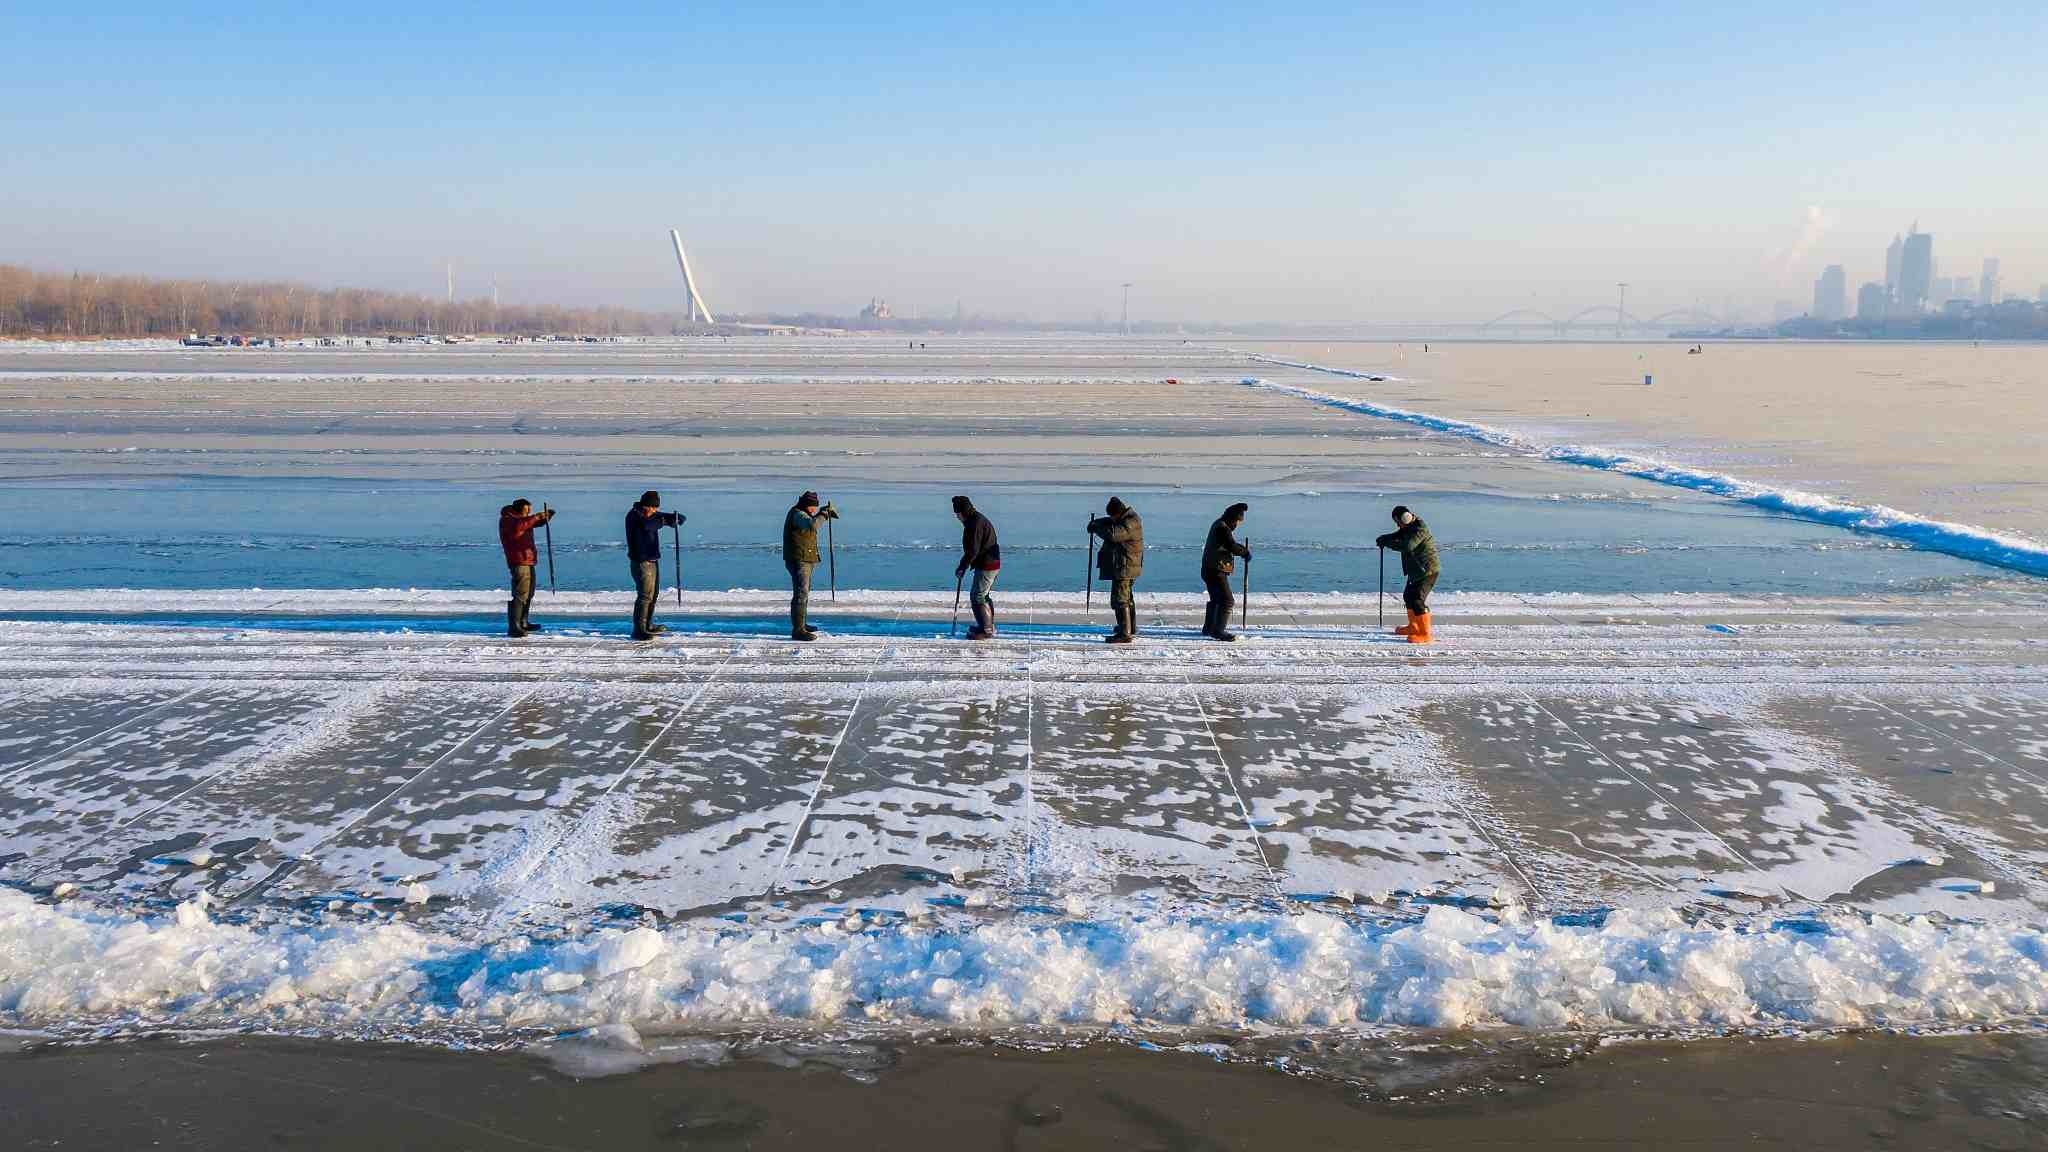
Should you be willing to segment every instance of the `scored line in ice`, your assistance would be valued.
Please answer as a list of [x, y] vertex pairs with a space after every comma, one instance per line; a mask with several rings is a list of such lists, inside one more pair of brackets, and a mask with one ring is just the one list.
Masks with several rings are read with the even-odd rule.
[[2038, 785], [2048, 786], [2048, 782], [2039, 775], [2002, 758], [1953, 733], [1933, 726], [1891, 707], [1872, 697], [1865, 695], [1860, 698], [1882, 710], [1888, 712], [1913, 725], [1997, 763], [2020, 776]]
[[227, 900], [228, 904], [238, 903], [273, 886], [301, 864], [316, 857], [321, 851], [361, 825], [404, 792], [485, 733], [496, 727], [521, 704], [538, 693], [541, 686], [535, 685], [514, 698], [501, 710], [399, 785], [367, 807], [352, 820], [324, 837], [308, 850], [282, 862], [263, 878], [249, 885]]
[[1184, 671], [1183, 679], [1227, 783], [1253, 840], [1253, 845], [1268, 884], [1273, 890], [1276, 898], [1284, 900], [1285, 894], [1265, 850], [1265, 842], [1237, 784], [1227, 759], [1223, 753], [1213, 725], [1201, 700], [1199, 692]]
[[860, 706], [865, 697], [875, 671], [885, 659], [895, 653], [896, 645], [878, 646], [875, 656], [871, 658], [852, 706], [834, 741], [804, 808], [792, 829], [767, 891], [770, 896], [780, 891], [787, 866], [822, 793], [831, 771]]
[[[1735, 860], [1760, 877], [1769, 875], [1734, 847], [1730, 842], [1698, 820], [1683, 806], [1663, 796], [1639, 776], [1610, 757], [1593, 742], [1555, 712], [1525, 690], [1517, 689], [1518, 693], [1529, 703], [1550, 718], [1601, 761], [1622, 774], [1675, 811], [1698, 830], [1716, 842]], [[1795, 899], [1817, 899], [1824, 904], [1826, 899], [1805, 896], [1774, 880], [1772, 884], [1788, 897]]]

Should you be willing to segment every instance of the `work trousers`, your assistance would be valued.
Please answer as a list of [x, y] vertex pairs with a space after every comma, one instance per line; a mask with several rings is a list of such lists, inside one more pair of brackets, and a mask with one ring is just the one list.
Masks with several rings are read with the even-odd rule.
[[1229, 575], [1224, 573], [1204, 574], [1203, 580], [1208, 596], [1208, 611], [1205, 617], [1204, 634], [1210, 634], [1226, 630], [1236, 603], [1231, 587]]
[[1116, 621], [1116, 632], [1121, 635], [1134, 636], [1137, 632], [1137, 618], [1134, 595], [1134, 579], [1112, 579], [1110, 583], [1110, 602]]
[[1427, 576], [1407, 580], [1403, 592], [1403, 601], [1408, 611], [1417, 615], [1426, 614], [1428, 610], [1427, 600], [1438, 578], [1435, 573]]
[[814, 565], [809, 563], [785, 562], [791, 580], [792, 594], [790, 605], [790, 614], [792, 633], [807, 630], [807, 617]]
[[653, 622], [654, 611], [659, 592], [659, 562], [650, 560], [631, 563], [631, 568], [636, 590], [634, 613], [634, 631], [639, 634], [648, 632]]

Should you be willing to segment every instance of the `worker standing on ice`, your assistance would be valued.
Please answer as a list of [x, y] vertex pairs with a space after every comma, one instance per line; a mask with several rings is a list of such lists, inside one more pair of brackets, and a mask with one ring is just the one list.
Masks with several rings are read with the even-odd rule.
[[1228, 579], [1234, 570], [1235, 558], [1242, 557], [1249, 561], [1251, 554], [1248, 547], [1235, 539], [1234, 532], [1243, 522], [1248, 511], [1248, 504], [1238, 502], [1228, 507], [1210, 528], [1201, 559], [1201, 576], [1208, 595], [1208, 599], [1202, 635], [1219, 641], [1233, 642], [1238, 638], [1226, 628], [1236, 602]]
[[663, 528], [680, 526], [686, 518], [683, 514], [660, 512], [661, 497], [658, 491], [646, 491], [625, 516], [625, 533], [629, 556], [629, 563], [636, 590], [632, 638], [637, 641], [649, 640], [666, 629], [653, 621], [660, 586], [659, 565], [662, 550], [660, 533]]
[[1104, 640], [1113, 644], [1131, 644], [1137, 632], [1137, 617], [1134, 596], [1134, 583], [1141, 573], [1143, 557], [1143, 527], [1138, 513], [1113, 496], [1106, 504], [1107, 515], [1090, 520], [1086, 530], [1102, 540], [1097, 563], [1098, 576], [1110, 584], [1110, 599], [1117, 629]]
[[951, 499], [952, 509], [963, 526], [962, 555], [956, 569], [956, 580], [972, 568], [974, 574], [970, 594], [970, 607], [976, 623], [966, 636], [971, 640], [993, 639], [996, 632], [992, 592], [1001, 565], [1000, 550], [995, 527], [989, 519], [978, 511], [967, 496], [957, 495]]
[[1375, 539], [1379, 547], [1396, 549], [1399, 553], [1405, 582], [1403, 597], [1409, 624], [1397, 628], [1394, 633], [1406, 636], [1411, 644], [1432, 642], [1428, 597], [1439, 576], [1439, 559], [1432, 535], [1424, 522], [1405, 506], [1397, 506], [1391, 510], [1396, 529]]
[[837, 520], [837, 511], [829, 502], [821, 507], [818, 493], [806, 490], [788, 512], [783, 526], [782, 555], [792, 583], [792, 597], [790, 605], [791, 639], [795, 641], [813, 641], [819, 633], [808, 625], [807, 617], [812, 571], [820, 559], [817, 541], [818, 520]]
[[535, 515], [529, 500], [521, 498], [501, 508], [499, 536], [510, 574], [511, 598], [508, 602], [508, 637], [517, 638], [542, 629], [529, 621], [528, 615], [535, 588], [535, 569], [537, 554], [533, 533], [535, 528], [550, 522], [554, 514], [552, 508]]

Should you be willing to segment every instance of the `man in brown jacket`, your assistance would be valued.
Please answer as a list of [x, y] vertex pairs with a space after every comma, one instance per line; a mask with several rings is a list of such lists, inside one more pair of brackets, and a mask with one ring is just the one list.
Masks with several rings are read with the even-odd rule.
[[1106, 504], [1107, 515], [1090, 520], [1088, 531], [1102, 540], [1098, 556], [1098, 575], [1110, 584], [1110, 602], [1116, 621], [1116, 630], [1104, 640], [1113, 644], [1130, 644], [1137, 633], [1137, 617], [1134, 596], [1134, 583], [1141, 573], [1143, 558], [1143, 527], [1138, 513], [1113, 496]]

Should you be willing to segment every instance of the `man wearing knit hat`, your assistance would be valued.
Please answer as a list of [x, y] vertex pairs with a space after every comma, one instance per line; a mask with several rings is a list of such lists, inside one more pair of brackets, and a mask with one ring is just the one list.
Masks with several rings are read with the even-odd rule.
[[1115, 631], [1104, 640], [1112, 644], [1130, 644], [1138, 631], [1133, 585], [1143, 569], [1143, 526], [1138, 514], [1118, 498], [1111, 497], [1106, 506], [1107, 515], [1090, 520], [1087, 531], [1103, 540], [1097, 556], [1098, 575], [1110, 584], [1110, 600], [1116, 623]]
[[1395, 549], [1399, 552], [1405, 582], [1403, 597], [1409, 623], [1394, 630], [1396, 634], [1405, 636], [1410, 643], [1425, 644], [1433, 642], [1428, 597], [1438, 578], [1440, 570], [1438, 555], [1431, 533], [1423, 521], [1404, 505], [1392, 508], [1392, 518], [1397, 526], [1395, 531], [1376, 537], [1378, 547]]
[[1243, 522], [1248, 510], [1248, 504], [1237, 503], [1228, 507], [1210, 528], [1202, 556], [1200, 573], [1209, 597], [1202, 635], [1219, 641], [1233, 642], [1238, 638], [1226, 628], [1236, 602], [1229, 581], [1237, 557], [1250, 558], [1249, 548], [1235, 539], [1234, 532]]
[[820, 506], [820, 498], [815, 491], [804, 491], [786, 515], [783, 528], [782, 555], [793, 586], [790, 610], [791, 640], [807, 642], [815, 640], [818, 631], [808, 625], [807, 616], [812, 570], [821, 559], [817, 542], [817, 524], [819, 520], [835, 520], [839, 515], [830, 503]]
[[660, 530], [665, 527], [678, 527], [687, 519], [682, 514], [660, 512], [661, 497], [658, 491], [648, 490], [625, 516], [625, 532], [631, 570], [636, 589], [632, 638], [637, 641], [650, 640], [666, 629], [652, 621], [660, 585], [659, 564], [661, 553]]

